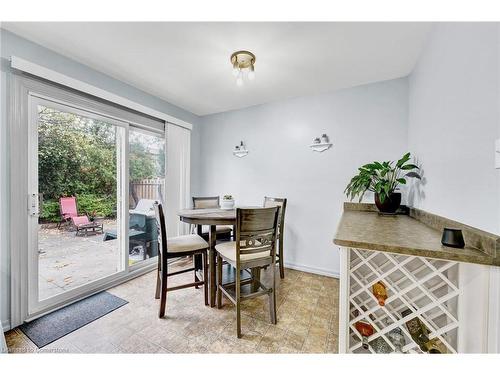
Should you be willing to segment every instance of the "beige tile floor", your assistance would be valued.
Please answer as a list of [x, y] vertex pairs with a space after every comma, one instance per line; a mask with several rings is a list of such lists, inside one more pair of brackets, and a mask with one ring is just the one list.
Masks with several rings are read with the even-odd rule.
[[[169, 293], [167, 303], [167, 317], [162, 320], [157, 317], [158, 301], [154, 299], [155, 273], [150, 273], [109, 290], [114, 294], [130, 302], [126, 305], [39, 350], [19, 329], [10, 330], [6, 336], [9, 352], [18, 353], [32, 352], [83, 353], [338, 353], [338, 280], [331, 278], [287, 269], [285, 279], [278, 282], [278, 321], [276, 325], [269, 324], [267, 297], [244, 301], [242, 309], [242, 338], [237, 340], [234, 309], [230, 301], [224, 300], [224, 307], [220, 310], [204, 306], [202, 289], [185, 289]], [[190, 273], [176, 278], [180, 282], [193, 278]], [[269, 272], [264, 272], [263, 278], [269, 280]]]

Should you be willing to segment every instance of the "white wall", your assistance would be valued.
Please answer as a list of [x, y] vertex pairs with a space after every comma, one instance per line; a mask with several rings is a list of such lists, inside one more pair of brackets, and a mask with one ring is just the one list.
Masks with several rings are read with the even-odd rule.
[[494, 141], [499, 136], [497, 79], [498, 73], [497, 40], [497, 23], [446, 23], [435, 25], [416, 67], [409, 78], [409, 149], [415, 153], [422, 164], [425, 177], [424, 193], [415, 195], [414, 205], [421, 208], [494, 233], [500, 233], [500, 203], [499, 172], [494, 167]]
[[[397, 79], [324, 94], [293, 99], [202, 117], [200, 127], [201, 148], [200, 169], [200, 195], [212, 195], [233, 194], [238, 205], [262, 205], [264, 195], [288, 198], [285, 239], [285, 262], [306, 270], [333, 275], [337, 275], [339, 271], [339, 259], [338, 252], [332, 241], [342, 210], [342, 202], [346, 201], [343, 191], [350, 178], [363, 163], [378, 159], [397, 159], [407, 150], [407, 79]], [[308, 146], [314, 138], [326, 132], [334, 145], [331, 149], [323, 153], [313, 152]], [[250, 151], [247, 157], [239, 159], [232, 155], [233, 148], [240, 140], [244, 141]]]
[[[498, 90], [499, 70], [499, 32], [497, 23], [444, 23], [435, 26], [414, 70], [409, 78], [409, 148], [415, 153], [422, 164], [425, 178], [424, 184], [413, 191], [418, 192], [411, 201], [417, 207], [495, 233], [500, 233], [500, 172], [494, 168], [494, 140], [500, 136], [499, 114], [500, 98]], [[469, 352], [471, 347], [479, 351], [500, 352], [500, 268], [475, 265], [463, 265], [462, 281], [474, 285], [476, 301], [461, 310], [461, 319], [469, 325], [464, 329], [473, 331], [474, 342], [464, 342], [464, 348]], [[489, 337], [486, 342], [477, 342], [479, 338]]]

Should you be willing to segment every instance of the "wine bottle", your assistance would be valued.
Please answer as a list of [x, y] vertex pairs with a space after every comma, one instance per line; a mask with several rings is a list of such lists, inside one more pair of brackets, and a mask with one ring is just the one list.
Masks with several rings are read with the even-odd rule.
[[376, 282], [378, 283], [373, 284], [372, 289], [373, 294], [377, 299], [380, 306], [384, 306], [385, 305], [385, 301], [388, 297], [386, 288], [384, 284], [380, 281]]
[[394, 353], [400, 354], [404, 353], [402, 349], [406, 343], [405, 338], [401, 329], [402, 328], [396, 327], [387, 333], [387, 336], [395, 348]]
[[437, 338], [433, 338], [426, 343], [426, 347], [427, 347], [429, 353], [434, 354], [445, 354], [448, 352], [446, 347], [442, 342], [442, 341]]
[[[429, 348], [425, 345], [429, 342], [428, 331], [426, 327], [420, 320], [418, 317], [416, 317], [406, 322], [406, 326], [410, 334], [413, 339], [419, 346], [422, 351], [427, 352]], [[412, 311], [408, 309], [402, 312], [402, 316], [404, 317], [412, 313]]]
[[365, 321], [359, 321], [355, 323], [355, 327], [362, 336], [362, 345], [364, 349], [368, 349], [369, 347], [368, 341], [368, 337], [372, 335], [374, 332], [374, 330], [371, 324]]
[[371, 341], [369, 343], [373, 350], [378, 354], [387, 354], [392, 352], [392, 348], [390, 346], [382, 336], [380, 336], [375, 339]]

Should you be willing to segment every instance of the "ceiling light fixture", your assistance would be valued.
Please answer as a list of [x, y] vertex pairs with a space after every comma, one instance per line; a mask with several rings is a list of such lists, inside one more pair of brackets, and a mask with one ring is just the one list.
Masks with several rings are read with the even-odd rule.
[[243, 86], [245, 74], [248, 80], [255, 80], [255, 70], [254, 66], [256, 59], [255, 55], [248, 51], [237, 51], [232, 54], [230, 58], [231, 63], [233, 67], [233, 74], [236, 78], [236, 84], [239, 86]]

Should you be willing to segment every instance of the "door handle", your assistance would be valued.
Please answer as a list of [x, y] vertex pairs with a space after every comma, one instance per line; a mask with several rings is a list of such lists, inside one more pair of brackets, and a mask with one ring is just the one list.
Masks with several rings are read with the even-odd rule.
[[28, 211], [30, 216], [38, 217], [39, 213], [39, 197], [37, 193], [31, 193], [33, 194], [28, 194]]

